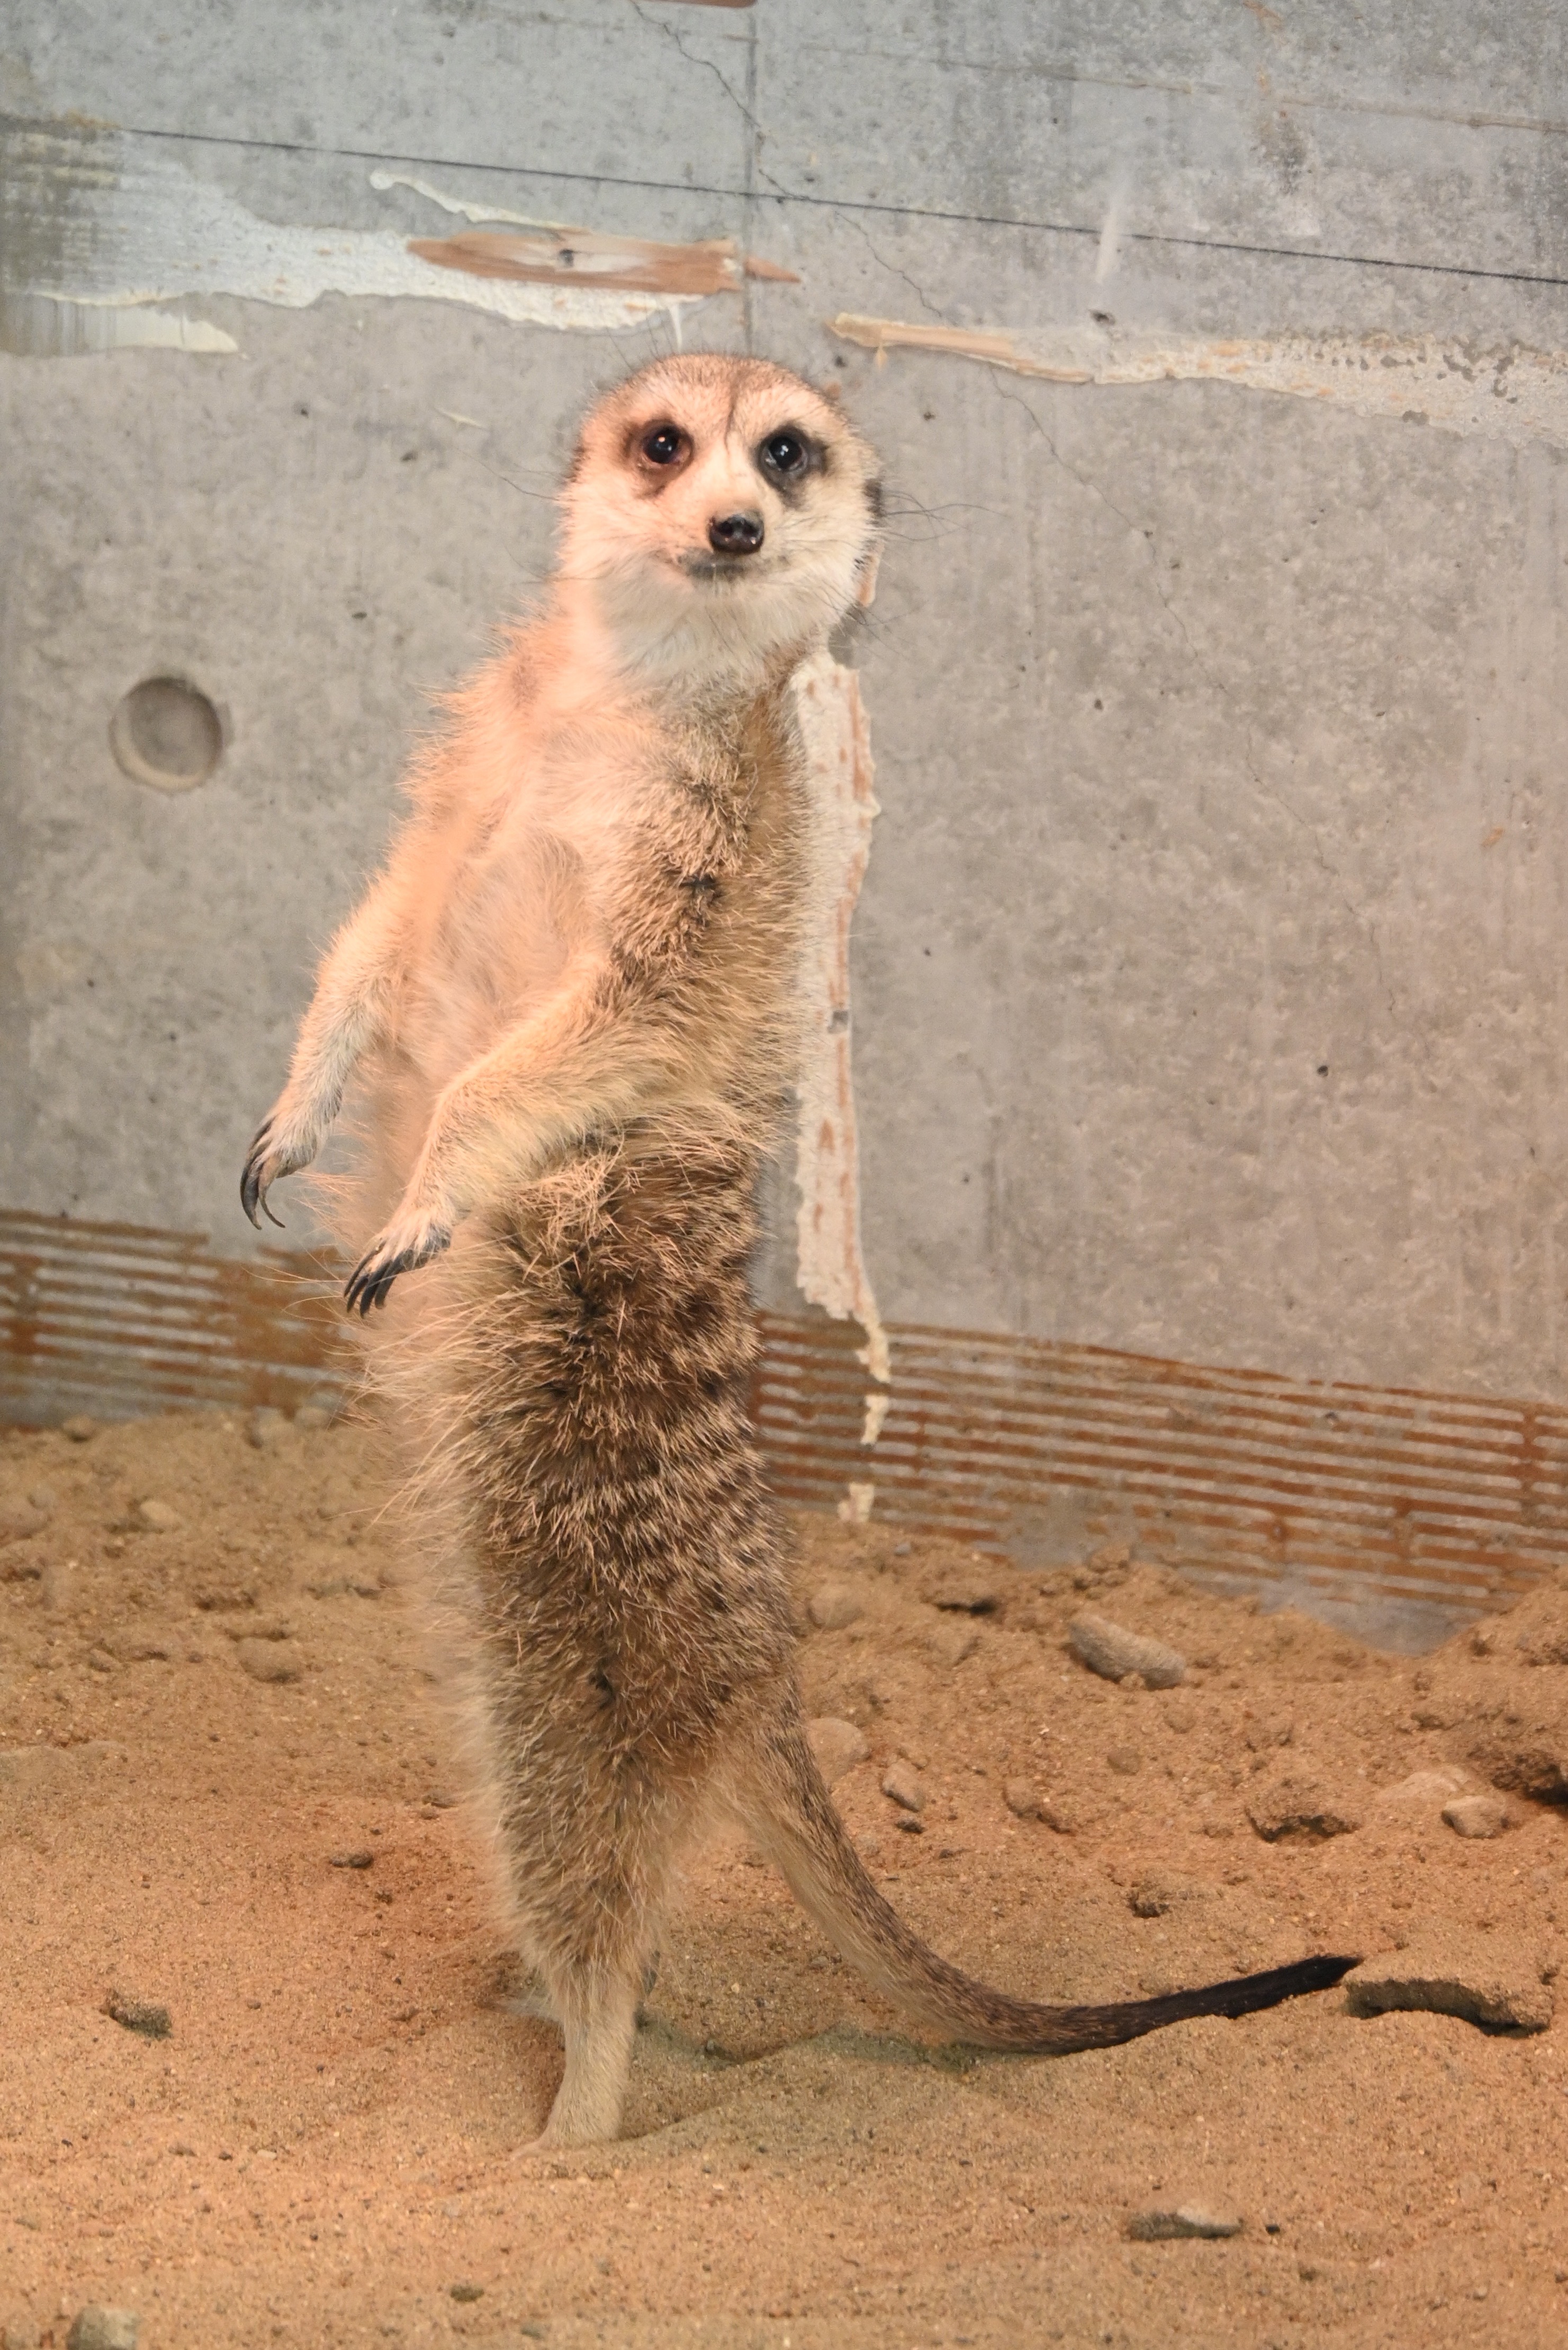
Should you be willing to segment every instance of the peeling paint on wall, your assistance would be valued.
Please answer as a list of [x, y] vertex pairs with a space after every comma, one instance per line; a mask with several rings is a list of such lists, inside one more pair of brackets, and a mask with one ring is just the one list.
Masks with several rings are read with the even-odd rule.
[[[872, 825], [877, 812], [868, 733], [856, 673], [823, 652], [803, 666], [797, 683], [797, 702], [808, 765], [815, 817], [811, 925], [805, 952], [805, 990], [808, 1009], [802, 1059], [796, 1170], [800, 1201], [797, 1220], [798, 1285], [805, 1297], [835, 1317], [856, 1319], [867, 1334], [860, 1358], [872, 1378], [885, 1388], [889, 1377], [888, 1346], [862, 1253], [857, 1143], [852, 1076], [849, 975], [849, 929], [868, 859]], [[885, 1392], [866, 1395], [862, 1443], [875, 1444], [888, 1406]]]
[[438, 265], [487, 277], [544, 283], [589, 283], [601, 289], [652, 292], [701, 298], [740, 288], [745, 277], [799, 284], [799, 274], [753, 255], [742, 256], [732, 240], [720, 239], [677, 244], [608, 234], [575, 225], [529, 216], [451, 193], [419, 176], [377, 170], [369, 173], [369, 184], [379, 192], [401, 186], [470, 223], [497, 223], [542, 233], [521, 238], [485, 233], [438, 240], [410, 240], [410, 251]]
[[130, 348], [166, 348], [207, 355], [230, 355], [239, 350], [233, 338], [212, 323], [149, 307], [125, 307], [111, 302], [78, 300], [51, 294], [0, 294], [0, 349], [14, 355], [47, 358], [79, 356]]
[[627, 237], [617, 238], [563, 225], [547, 234], [522, 235], [472, 231], [443, 240], [410, 240], [409, 251], [441, 267], [467, 271], [482, 277], [528, 282], [587, 284], [599, 288], [701, 297], [739, 289], [743, 275], [764, 276], [798, 283], [798, 278], [774, 265], [742, 258], [730, 239], [673, 244]]
[[1486, 348], [1429, 337], [1279, 337], [1264, 340], [1137, 338], [1090, 328], [1028, 336], [897, 321], [844, 313], [828, 322], [832, 332], [878, 355], [898, 348], [943, 352], [1063, 385], [1137, 386], [1190, 380], [1216, 381], [1334, 404], [1357, 414], [1418, 421], [1462, 433], [1568, 445], [1568, 354], [1512, 347]]
[[[18, 240], [2, 290], [10, 297], [39, 297], [100, 310], [140, 310], [188, 297], [235, 296], [297, 309], [327, 296], [453, 301], [514, 322], [596, 333], [625, 332], [662, 315], [677, 325], [685, 307], [740, 282], [743, 267], [730, 247], [732, 274], [694, 292], [663, 290], [650, 275], [631, 285], [628, 272], [584, 284], [556, 267], [531, 283], [521, 270], [496, 276], [425, 258], [398, 231], [314, 228], [266, 221], [158, 148], [103, 134], [88, 140], [36, 132], [26, 138], [26, 156], [11, 153], [8, 170], [50, 229], [47, 259]], [[106, 326], [101, 339], [61, 343], [61, 351], [112, 348], [140, 340], [184, 349], [217, 348], [213, 342], [155, 332], [113, 337]], [[627, 254], [639, 241], [603, 239], [602, 247]]]

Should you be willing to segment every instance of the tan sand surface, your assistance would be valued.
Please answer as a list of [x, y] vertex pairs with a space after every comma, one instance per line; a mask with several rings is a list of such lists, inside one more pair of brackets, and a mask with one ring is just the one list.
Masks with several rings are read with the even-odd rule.
[[[368, 1424], [297, 1429], [215, 1414], [0, 1439], [0, 2318], [7, 2345], [61, 2345], [84, 2303], [140, 2312], [141, 2350], [446, 2343], [697, 2346], [697, 2350], [934, 2350], [934, 2345], [1194, 2345], [1194, 2350], [1555, 2344], [1568, 2338], [1568, 2077], [1562, 2030], [1490, 2033], [1449, 2013], [1353, 2014], [1342, 1989], [1245, 2021], [1189, 2022], [1120, 2050], [1047, 2062], [927, 2046], [839, 1964], [770, 1871], [737, 1845], [694, 1855], [670, 1920], [639, 2046], [625, 2140], [564, 2159], [528, 2156], [561, 2063], [556, 2034], [501, 2004], [510, 1978], [482, 1839], [400, 1574], [379, 1435]], [[871, 1750], [835, 1792], [888, 1894], [946, 1955], [1007, 1987], [1048, 1999], [1113, 1998], [1266, 1966], [1316, 1950], [1393, 1955], [1443, 1942], [1428, 1973], [1490, 1976], [1549, 2015], [1567, 1903], [1568, 1590], [1551, 1587], [1424, 1662], [1380, 1657], [1307, 1620], [1203, 1595], [1115, 1551], [1044, 1582], [878, 1528], [799, 1521], [804, 1671], [811, 1711], [857, 1722]], [[1097, 1679], [1068, 1653], [1066, 1624], [1087, 1606], [1185, 1654], [1188, 1679], [1160, 1691]], [[1242, 2221], [1229, 2240], [1131, 2241], [1137, 2214], [1196, 2203]], [[1443, 1804], [1501, 1784], [1510, 1825], [1490, 1839], [1457, 1834]], [[901, 1814], [880, 1783], [901, 1756], [924, 1808]], [[115, 2022], [105, 2004], [168, 2010], [166, 2037]], [[1355, 1822], [1264, 1841], [1253, 1818]]]

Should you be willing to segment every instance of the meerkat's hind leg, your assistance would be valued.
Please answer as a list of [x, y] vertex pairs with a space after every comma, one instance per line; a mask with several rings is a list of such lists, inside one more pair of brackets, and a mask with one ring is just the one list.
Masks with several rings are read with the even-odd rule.
[[558, 2002], [566, 2050], [566, 2072], [544, 2128], [535, 2144], [538, 2149], [589, 2144], [615, 2138], [618, 2135], [627, 2092], [643, 1972], [640, 1958], [628, 1967], [561, 1986]]

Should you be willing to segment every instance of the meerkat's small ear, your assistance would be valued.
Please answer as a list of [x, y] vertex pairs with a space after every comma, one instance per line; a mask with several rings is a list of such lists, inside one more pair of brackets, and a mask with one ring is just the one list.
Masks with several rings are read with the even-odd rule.
[[882, 548], [879, 544], [873, 546], [861, 560], [859, 582], [856, 600], [858, 608], [867, 608], [874, 601]]

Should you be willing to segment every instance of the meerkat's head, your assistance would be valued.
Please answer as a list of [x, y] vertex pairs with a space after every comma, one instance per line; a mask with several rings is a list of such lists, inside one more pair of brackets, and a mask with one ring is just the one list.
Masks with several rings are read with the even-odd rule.
[[599, 402], [587, 418], [563, 497], [562, 583], [587, 588], [627, 667], [678, 681], [741, 681], [819, 643], [854, 604], [868, 601], [878, 543], [879, 486], [875, 455], [829, 400], [786, 369], [751, 359], [705, 354], [668, 358], [646, 367]]

